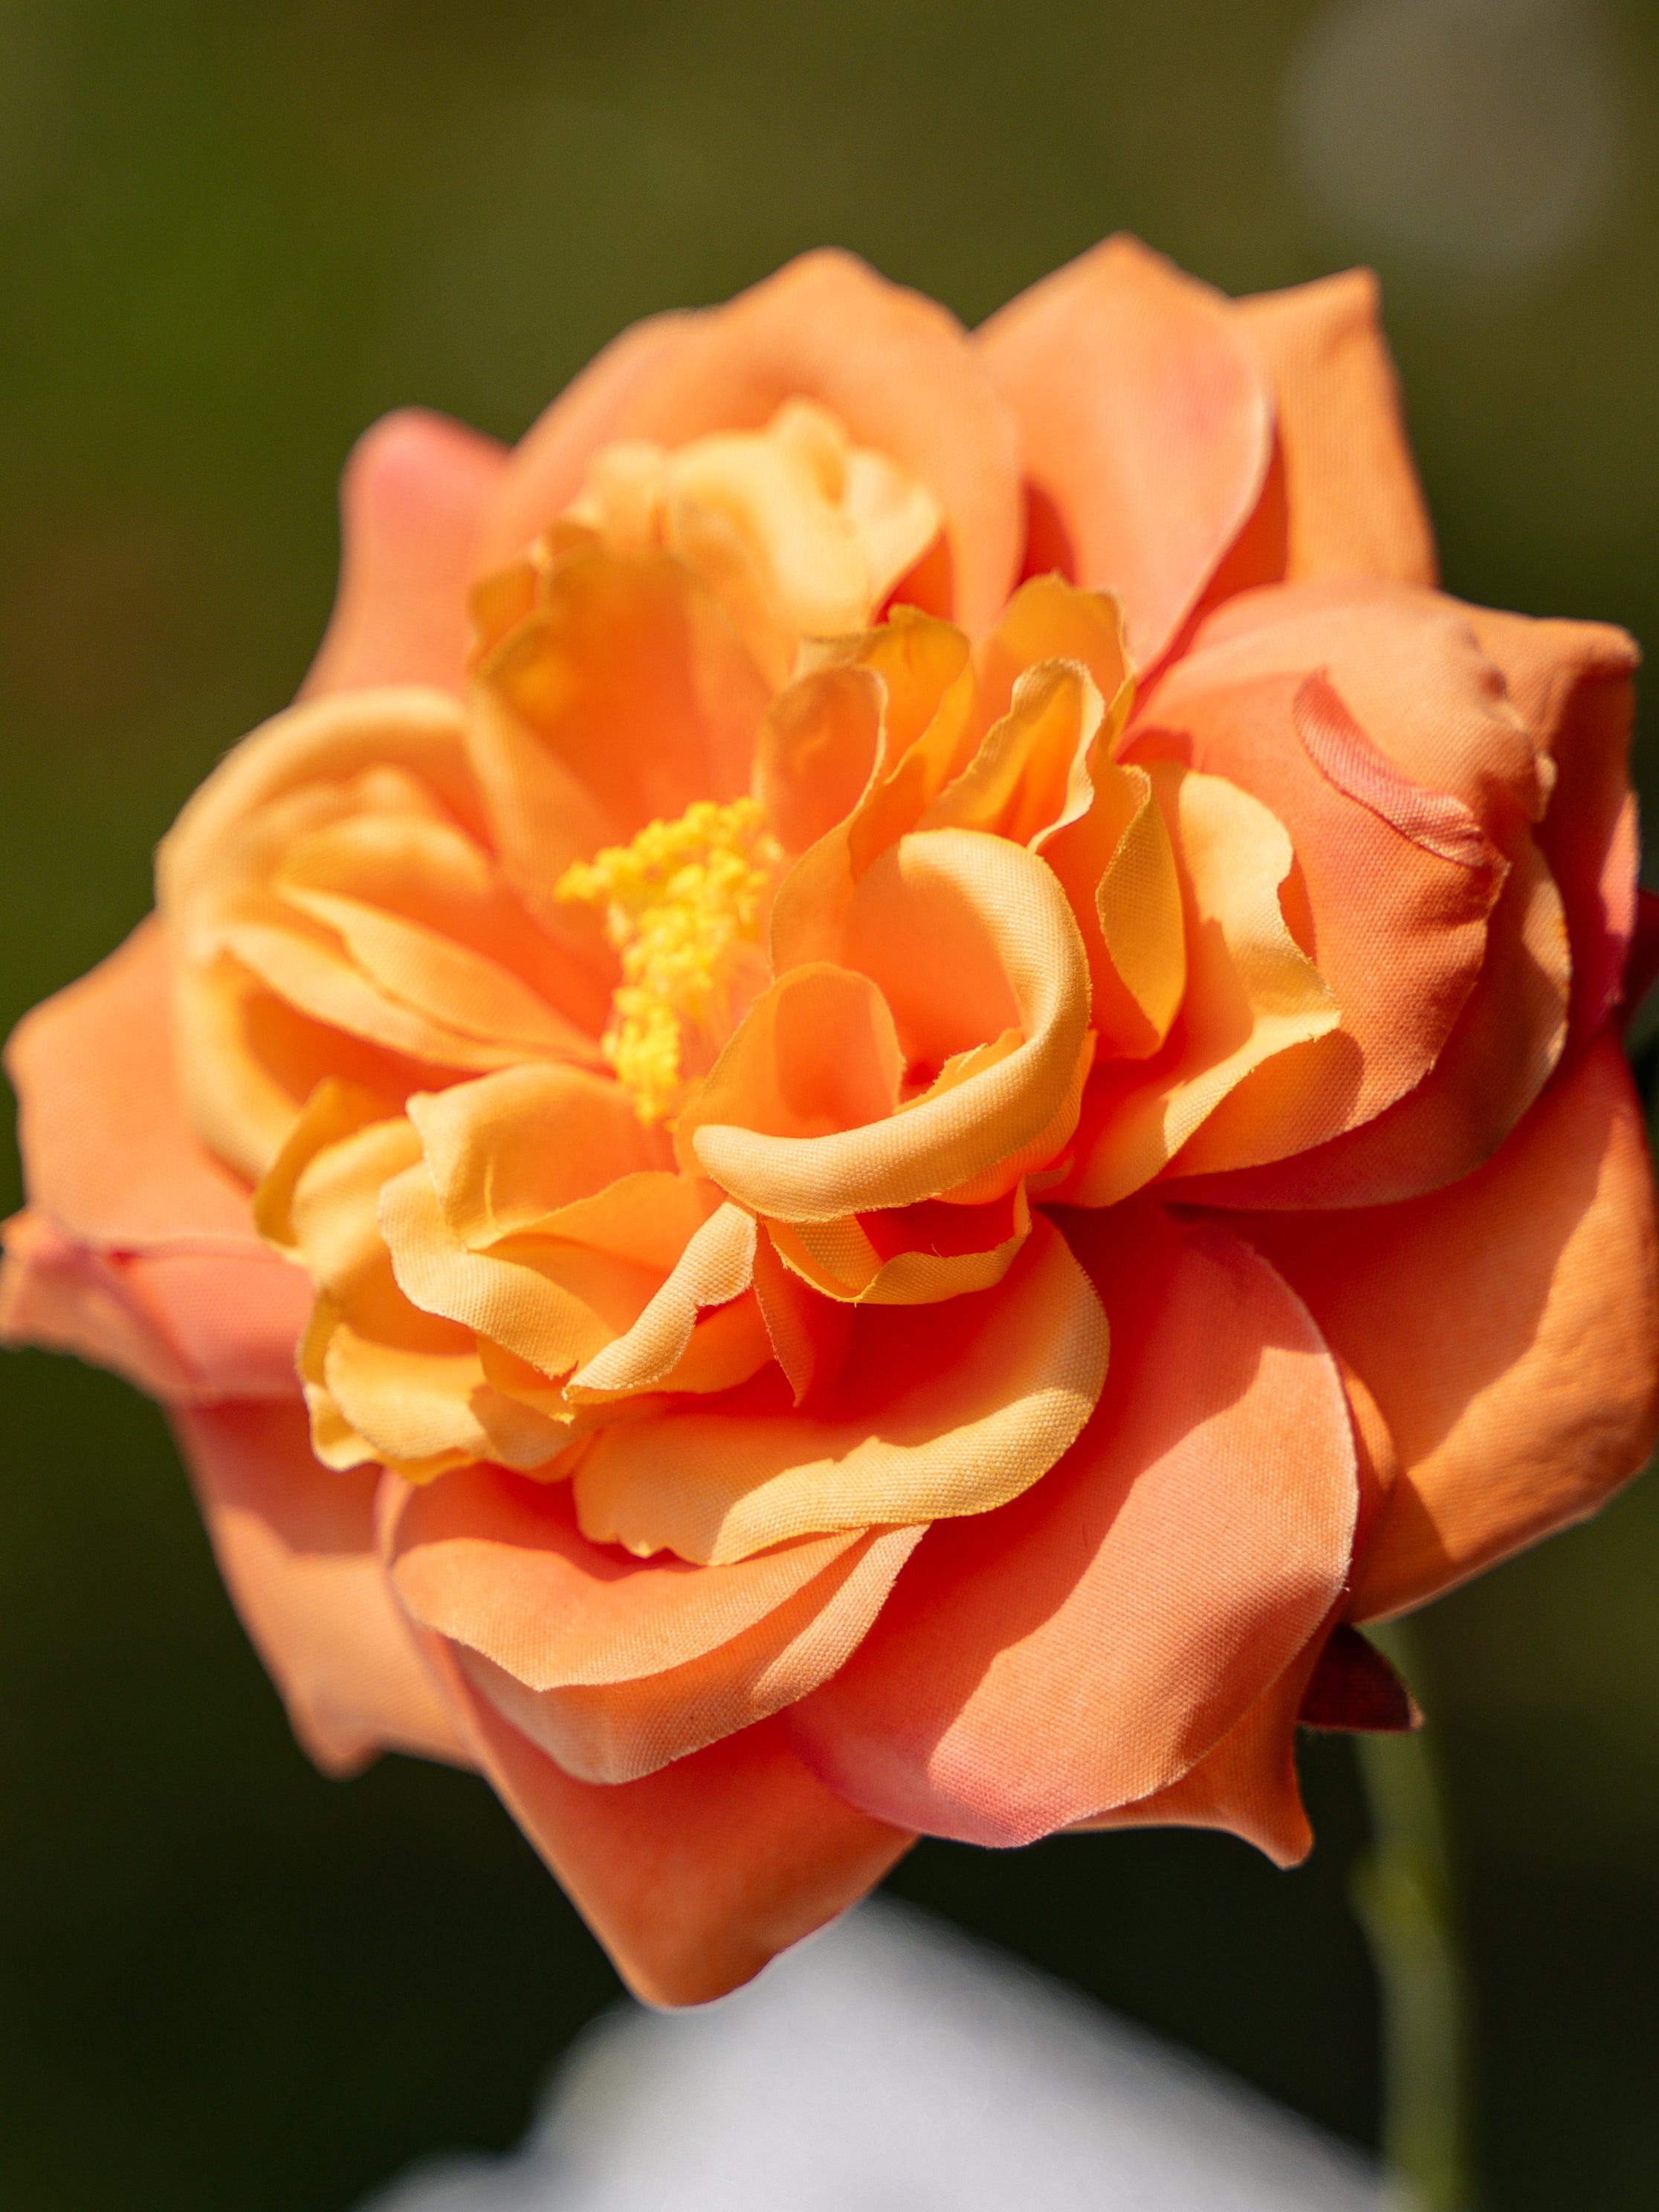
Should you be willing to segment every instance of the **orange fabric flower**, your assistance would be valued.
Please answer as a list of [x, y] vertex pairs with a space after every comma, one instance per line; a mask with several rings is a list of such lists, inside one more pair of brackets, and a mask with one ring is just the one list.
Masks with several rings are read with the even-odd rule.
[[1596, 1504], [1650, 1449], [1659, 1382], [1654, 1201], [1639, 1112], [1612, 1030], [1636, 920], [1629, 641], [1611, 629], [1484, 613], [1443, 598], [1367, 276], [1233, 303], [1115, 239], [1017, 300], [976, 334], [840, 254], [809, 256], [726, 307], [642, 324], [604, 353], [512, 453], [421, 413], [371, 430], [348, 468], [341, 594], [301, 701], [240, 744], [186, 807], [159, 855], [157, 917], [13, 1039], [31, 1204], [9, 1227], [3, 1328], [115, 1367], [171, 1406], [227, 1580], [310, 1751], [338, 1771], [389, 1745], [481, 1767], [641, 1992], [672, 2002], [715, 1996], [866, 1890], [919, 1831], [1006, 1845], [1064, 1827], [1173, 1822], [1231, 1827], [1286, 1863], [1309, 1846], [1291, 1752], [1296, 1718], [1374, 1720], [1379, 1697], [1352, 1624], [1409, 1607]]

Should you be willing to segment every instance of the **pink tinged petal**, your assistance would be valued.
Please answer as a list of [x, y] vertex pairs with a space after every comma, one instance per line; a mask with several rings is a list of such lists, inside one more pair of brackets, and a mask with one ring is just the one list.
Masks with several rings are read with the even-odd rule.
[[411, 1629], [395, 1602], [375, 1540], [374, 1513], [377, 1473], [331, 1474], [319, 1466], [310, 1452], [303, 1410], [296, 1399], [289, 1403], [180, 1410], [173, 1419], [221, 1571], [245, 1626], [283, 1698], [301, 1745], [325, 1772], [349, 1773], [383, 1747], [465, 1764], [470, 1757]]
[[1604, 1037], [1557, 1080], [1489, 1163], [1441, 1193], [1400, 1205], [1344, 1213], [1336, 1236], [1328, 1217], [1257, 1216], [1249, 1231], [1303, 1296], [1336, 1351], [1363, 1381], [1387, 1422], [1401, 1467], [1391, 1504], [1358, 1561], [1352, 1611], [1359, 1620], [1406, 1611], [1553, 1530], [1589, 1515], [1650, 1455], [1659, 1420], [1659, 1231], [1640, 1109], [1616, 1042]]
[[1112, 238], [1012, 301], [976, 333], [982, 360], [1018, 415], [1034, 492], [1051, 509], [1073, 550], [1076, 582], [1115, 592], [1124, 603], [1131, 653], [1145, 667], [1163, 654], [1258, 503], [1273, 447], [1273, 404], [1269, 384], [1221, 295], [1184, 276], [1131, 238]]
[[96, 969], [25, 1016], [8, 1044], [5, 1065], [20, 1100], [20, 1142], [30, 1196], [67, 1234], [90, 1245], [123, 1249], [258, 1252], [246, 1186], [202, 1148], [191, 1131], [174, 1079], [167, 951], [162, 930], [151, 917]]
[[1227, 1231], [1136, 1207], [1078, 1231], [1115, 1334], [1113, 1360], [1096, 1417], [1066, 1462], [1009, 1507], [933, 1528], [866, 1640], [840, 1674], [789, 1714], [792, 1741], [836, 1792], [880, 1817], [985, 1844], [1015, 1844], [1168, 1788], [1211, 1751], [1304, 1647], [1344, 1587], [1358, 1492], [1350, 1421], [1335, 1365], [1305, 1310], [1275, 1273]]
[[463, 691], [470, 632], [466, 592], [477, 571], [481, 523], [507, 467], [507, 453], [495, 441], [424, 409], [406, 409], [382, 418], [358, 440], [341, 483], [343, 553], [340, 580], [329, 629], [301, 690], [308, 696], [383, 684], [427, 684], [459, 695]]
[[1381, 326], [1377, 279], [1364, 269], [1233, 302], [1230, 313], [1272, 379], [1285, 482], [1286, 530], [1285, 572], [1290, 578], [1361, 575], [1431, 585], [1437, 567], [1431, 529], [1412, 459], [1395, 368]]
[[772, 1957], [839, 1913], [874, 1886], [914, 1838], [854, 1810], [822, 1785], [792, 1751], [776, 1719], [762, 1722], [632, 1784], [595, 1785], [570, 1778], [508, 1722], [465, 1679], [453, 1656], [439, 1643], [438, 1658], [465, 1719], [472, 1753], [519, 1823], [599, 1936], [631, 1989], [647, 2002], [673, 2006], [708, 2002], [751, 1978]]
[[1006, 407], [957, 323], [939, 305], [887, 283], [848, 254], [828, 250], [805, 255], [723, 307], [629, 333], [553, 407], [514, 455], [485, 540], [491, 559], [506, 560], [553, 521], [576, 494], [587, 458], [599, 443], [623, 437], [646, 438], [672, 447], [717, 429], [760, 428], [789, 398], [815, 398], [838, 416], [854, 441], [895, 460], [927, 486], [945, 517], [957, 618], [972, 631], [988, 629], [1006, 600], [1018, 573], [1021, 521], [1018, 431]]
[[67, 1239], [44, 1214], [29, 1208], [4, 1224], [4, 1261], [0, 1269], [0, 1340], [15, 1347], [27, 1345], [71, 1354], [114, 1372], [159, 1401], [183, 1401], [193, 1395], [196, 1380], [161, 1327], [131, 1296], [126, 1267], [118, 1258]]

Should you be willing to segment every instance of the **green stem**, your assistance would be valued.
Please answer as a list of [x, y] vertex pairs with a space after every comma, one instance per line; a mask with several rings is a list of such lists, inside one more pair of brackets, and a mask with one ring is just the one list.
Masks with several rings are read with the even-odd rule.
[[[1467, 2061], [1465, 1988], [1458, 1948], [1443, 1817], [1425, 1730], [1402, 1735], [1362, 1735], [1356, 1739], [1370, 1818], [1373, 1846], [1356, 1875], [1354, 1901], [1370, 1943], [1381, 1988], [1383, 2051], [1383, 2154], [1416, 2212], [1468, 2212], [1474, 2200], [1467, 2130]], [[1367, 1631], [1409, 1681], [1416, 1674], [1414, 1640], [1402, 1624]]]

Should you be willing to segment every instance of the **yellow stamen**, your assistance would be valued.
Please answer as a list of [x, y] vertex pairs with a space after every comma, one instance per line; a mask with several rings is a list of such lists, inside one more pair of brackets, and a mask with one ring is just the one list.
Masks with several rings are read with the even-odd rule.
[[683, 1105], [693, 1076], [707, 1069], [763, 975], [763, 938], [781, 856], [757, 802], [746, 797], [725, 805], [698, 800], [677, 822], [652, 821], [625, 847], [610, 848], [568, 868], [556, 887], [556, 898], [604, 910], [607, 939], [620, 956], [623, 979], [614, 995], [602, 1049], [647, 1124], [673, 1119]]

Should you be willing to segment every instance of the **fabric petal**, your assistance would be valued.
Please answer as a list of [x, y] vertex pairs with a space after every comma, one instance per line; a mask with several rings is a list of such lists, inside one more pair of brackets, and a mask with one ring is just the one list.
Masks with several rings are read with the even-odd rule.
[[866, 1639], [841, 1674], [789, 1713], [791, 1738], [832, 1789], [880, 1817], [982, 1844], [1016, 1844], [1166, 1788], [1197, 1765], [1304, 1647], [1344, 1587], [1358, 1502], [1354, 1446], [1339, 1376], [1323, 1341], [1298, 1300], [1241, 1240], [1212, 1224], [1181, 1224], [1145, 1204], [1082, 1220], [1074, 1232], [1115, 1333], [1113, 1358], [1097, 1415], [1066, 1462], [1003, 1510], [933, 1527]]
[[285, 1403], [180, 1409], [173, 1418], [222, 1573], [249, 1635], [280, 1692], [301, 1746], [325, 1772], [350, 1773], [383, 1747], [467, 1765], [470, 1757], [409, 1625], [393, 1600], [374, 1536], [374, 1511], [378, 1471], [338, 1475], [319, 1468], [308, 1446], [304, 1411], [295, 1398]]
[[814, 398], [838, 416], [855, 442], [886, 454], [924, 483], [945, 514], [957, 617], [972, 631], [988, 628], [1012, 588], [1019, 556], [1018, 434], [1005, 405], [953, 317], [931, 301], [888, 283], [849, 254], [827, 250], [805, 255], [725, 306], [631, 333], [544, 416], [514, 457], [486, 537], [487, 550], [505, 559], [553, 520], [576, 494], [588, 456], [600, 441], [634, 436], [674, 447], [714, 430], [762, 428], [787, 398]]
[[411, 407], [385, 416], [358, 440], [341, 481], [342, 566], [334, 608], [323, 642], [301, 690], [307, 696], [381, 684], [428, 683], [459, 696], [464, 689], [469, 631], [465, 596], [477, 569], [482, 520], [507, 469], [507, 452], [495, 441], [439, 415]]
[[1225, 300], [1127, 236], [1116, 235], [1041, 282], [995, 314], [975, 336], [981, 356], [1019, 416], [1031, 484], [1055, 514], [1074, 553], [1076, 582], [1115, 592], [1123, 600], [1131, 653], [1143, 668], [1162, 655], [1255, 507], [1268, 465], [1273, 439], [1272, 392]]
[[1231, 303], [1230, 313], [1266, 367], [1276, 399], [1278, 432], [1285, 472], [1287, 518], [1286, 574], [1291, 578], [1324, 576], [1389, 577], [1410, 583], [1433, 584], [1437, 568], [1433, 537], [1407, 440], [1395, 370], [1381, 326], [1378, 281], [1369, 270], [1357, 269], [1285, 290], [1249, 296]]
[[793, 1752], [776, 1719], [762, 1722], [632, 1784], [596, 1786], [566, 1775], [467, 1681], [454, 1658], [437, 1639], [434, 1658], [465, 1717], [470, 1748], [496, 1790], [611, 1956], [631, 1990], [645, 2002], [665, 2006], [707, 2002], [750, 1979], [772, 1957], [834, 1917], [875, 1886], [915, 1838], [854, 1811], [823, 1786]]
[[1390, 1507], [1357, 1565], [1352, 1613], [1360, 1621], [1404, 1612], [1559, 1527], [1589, 1515], [1649, 1456], [1659, 1418], [1659, 1288], [1653, 1180], [1638, 1104], [1616, 1042], [1606, 1037], [1555, 1082], [1486, 1166], [1433, 1196], [1384, 1208], [1345, 1212], [1335, 1231], [1328, 1217], [1256, 1216], [1247, 1231], [1304, 1297], [1334, 1347], [1367, 1385], [1390, 1430], [1401, 1468]]

